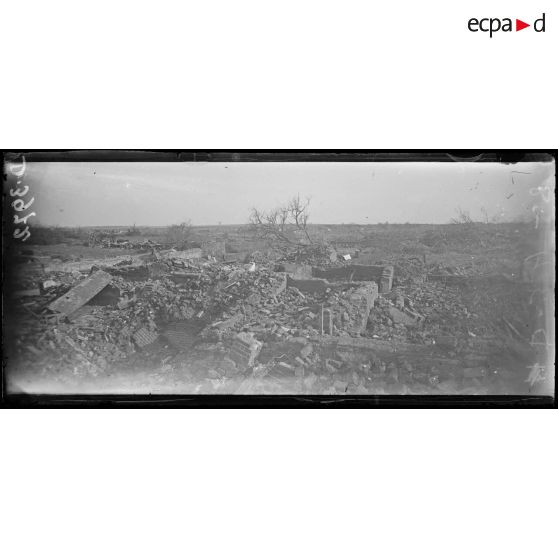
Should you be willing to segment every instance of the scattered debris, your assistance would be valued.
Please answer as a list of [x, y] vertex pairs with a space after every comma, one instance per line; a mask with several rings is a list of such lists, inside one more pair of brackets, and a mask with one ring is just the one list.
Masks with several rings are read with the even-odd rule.
[[419, 321], [418, 317], [416, 317], [409, 312], [403, 311], [395, 307], [390, 307], [388, 310], [390, 316], [394, 323], [398, 324], [402, 324], [408, 326], [415, 326]]
[[[355, 245], [338, 246], [341, 261], [333, 247], [309, 246], [292, 250], [244, 250], [221, 241], [220, 246], [177, 250], [146, 244], [146, 253], [94, 260], [34, 256], [34, 261], [21, 261], [29, 280], [20, 281], [13, 291], [21, 340], [13, 348], [26, 364], [51, 371], [70, 370], [73, 377], [110, 371], [117, 367], [150, 367], [164, 378], [192, 382], [191, 393], [298, 393], [359, 395], [393, 393], [467, 393], [501, 386], [512, 376], [505, 362], [495, 365], [491, 356], [498, 350], [511, 362], [523, 362], [533, 356], [532, 332], [543, 331], [539, 316], [544, 300], [533, 297], [532, 314], [521, 295], [522, 282], [473, 273], [473, 267], [435, 263], [432, 258], [410, 256], [392, 260], [369, 260]], [[506, 314], [494, 315], [493, 308], [503, 308], [506, 300]]]
[[253, 366], [261, 350], [263, 343], [254, 338], [254, 333], [242, 332], [235, 337], [231, 351], [231, 357], [240, 369], [245, 369]]
[[42, 291], [46, 291], [53, 288], [60, 286], [60, 283], [56, 281], [52, 280], [48, 280], [41, 283], [40, 287]]

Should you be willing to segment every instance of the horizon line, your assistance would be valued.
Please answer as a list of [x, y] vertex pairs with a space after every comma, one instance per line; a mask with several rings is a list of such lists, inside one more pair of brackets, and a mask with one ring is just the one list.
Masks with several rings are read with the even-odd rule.
[[[436, 223], [414, 222], [389, 222], [368, 223], [308, 223], [309, 226], [376, 226], [397, 225], [408, 226], [412, 225], [421, 226], [434, 226], [468, 224], [466, 223], [454, 223], [450, 222]], [[178, 223], [173, 223], [162, 225], [151, 225], [143, 224], [125, 225], [119, 224], [95, 225], [91, 224], [77, 225], [65, 225], [36, 223], [35, 228], [48, 227], [71, 228], [77, 228], [81, 227], [86, 228], [96, 227], [117, 228], [164, 228], [172, 226], [181, 225]], [[191, 225], [192, 228], [219, 227], [249, 227], [250, 223], [222, 223], [220, 224], [209, 224]], [[530, 221], [510, 221], [492, 222], [474, 221], [469, 224], [481, 225], [528, 224]]]

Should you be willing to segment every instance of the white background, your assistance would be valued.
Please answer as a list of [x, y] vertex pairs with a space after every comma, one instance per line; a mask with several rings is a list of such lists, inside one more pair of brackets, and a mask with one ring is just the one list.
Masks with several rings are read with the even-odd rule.
[[[261, 0], [214, 1], [97, 1], [93, 4], [57, 0], [3, 3], [0, 47], [4, 66], [1, 142], [12, 147], [147, 148], [390, 148], [547, 148], [555, 146], [557, 124], [556, 81], [557, 23], [553, 20], [555, 1], [411, 1], [331, 0], [266, 2]], [[467, 23], [471, 17], [516, 17], [530, 23], [546, 11], [548, 31], [536, 34], [532, 29], [494, 35], [468, 32]]]
[[[549, 149], [557, 145], [555, 2], [385, 2], [359, 1], [113, 2], [16, 2], [3, 6], [0, 41], [3, 63], [1, 146], [5, 148], [228, 148]], [[556, 414], [546, 411], [214, 411], [3, 411], [0, 415], [0, 536], [4, 557], [192, 556], [429, 556], [552, 556], [556, 518]], [[517, 17], [530, 23], [544, 11], [547, 15], [547, 33], [472, 34], [466, 30], [469, 17]]]

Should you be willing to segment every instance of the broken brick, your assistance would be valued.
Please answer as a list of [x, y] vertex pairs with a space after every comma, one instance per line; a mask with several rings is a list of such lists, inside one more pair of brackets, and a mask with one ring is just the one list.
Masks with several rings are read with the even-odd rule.
[[149, 345], [153, 343], [157, 340], [158, 336], [156, 332], [148, 330], [147, 328], [142, 328], [134, 333], [132, 337], [136, 343], [140, 347], [144, 347]]
[[307, 344], [302, 348], [300, 352], [300, 356], [303, 358], [306, 358], [311, 355], [313, 351], [313, 347], [311, 344]]
[[245, 369], [253, 366], [261, 350], [263, 343], [257, 340], [252, 333], [244, 332], [240, 332], [234, 339], [230, 354], [232, 359], [240, 368]]

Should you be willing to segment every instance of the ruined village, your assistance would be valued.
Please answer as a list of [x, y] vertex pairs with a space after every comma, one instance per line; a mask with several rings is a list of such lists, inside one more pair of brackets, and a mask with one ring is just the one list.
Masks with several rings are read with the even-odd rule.
[[543, 285], [546, 262], [530, 256], [537, 253], [541, 230], [525, 223], [480, 223], [465, 218], [446, 225], [317, 225], [308, 223], [309, 205], [293, 199], [283, 214], [252, 211], [247, 225], [198, 227], [184, 223], [167, 227], [89, 228], [46, 228], [34, 231], [33, 241], [13, 248], [5, 300], [5, 338], [9, 387], [16, 391], [45, 393], [305, 395], [475, 395], [533, 393], [545, 374], [546, 346], [544, 337], [552, 285]]

